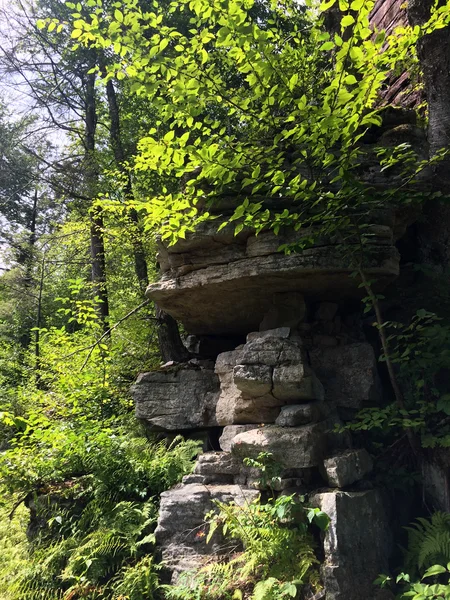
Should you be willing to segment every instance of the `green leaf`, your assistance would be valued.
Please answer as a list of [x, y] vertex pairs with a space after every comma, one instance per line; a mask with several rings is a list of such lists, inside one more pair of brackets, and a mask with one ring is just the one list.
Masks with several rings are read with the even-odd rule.
[[425, 578], [438, 575], [447, 572], [447, 569], [441, 565], [436, 564], [432, 566], [424, 573], [423, 578]]
[[358, 83], [356, 78], [355, 76], [350, 74], [351, 75], [347, 75], [344, 79], [344, 83], [345, 83], [348, 85], [353, 85]]
[[173, 130], [171, 130], [165, 134], [163, 138], [164, 143], [165, 142], [169, 142], [173, 140], [175, 136], [175, 131]]
[[344, 28], [345, 28], [355, 23], [355, 20], [353, 16], [351, 15], [346, 15], [341, 21], [341, 27]]
[[297, 84], [298, 80], [298, 74], [296, 73], [294, 73], [290, 79], [289, 82], [289, 87], [291, 91], [294, 89]]
[[329, 41], [327, 42], [326, 42], [320, 46], [319, 50], [327, 51], [332, 49], [335, 47], [335, 43], [333, 41]]

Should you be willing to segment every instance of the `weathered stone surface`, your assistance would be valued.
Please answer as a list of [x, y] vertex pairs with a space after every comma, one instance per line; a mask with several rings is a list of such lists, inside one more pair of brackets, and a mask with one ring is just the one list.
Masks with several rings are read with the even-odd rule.
[[[202, 224], [199, 230], [169, 248], [160, 246], [159, 262], [164, 273], [161, 280], [148, 286], [147, 295], [172, 316], [183, 323], [188, 332], [198, 334], [215, 334], [244, 333], [258, 329], [266, 314], [273, 308], [274, 294], [305, 294], [312, 299], [333, 301], [337, 294], [343, 302], [346, 298], [362, 296], [355, 280], [349, 277], [352, 270], [345, 255], [334, 245], [323, 240], [315, 247], [288, 256], [278, 250], [281, 244], [298, 241], [299, 234], [295, 232], [277, 236], [269, 232], [255, 236], [246, 231], [234, 238], [229, 230], [217, 234], [218, 221]], [[379, 242], [376, 234], [372, 239], [372, 250], [363, 269], [369, 278], [374, 278], [380, 287], [394, 279], [398, 274], [399, 255], [394, 246]], [[273, 325], [281, 314], [271, 315], [267, 326]], [[292, 323], [293, 314], [289, 316], [288, 323]]]
[[325, 562], [322, 567], [322, 576], [326, 592], [326, 600], [367, 600], [374, 597], [376, 592], [373, 582], [380, 573], [387, 571], [391, 547], [391, 538], [386, 514], [381, 495], [376, 489], [360, 492], [335, 491], [318, 494], [310, 500], [311, 504], [319, 506], [330, 518], [330, 525], [324, 537]]
[[277, 398], [285, 402], [319, 400], [324, 400], [324, 388], [313, 371], [307, 366], [300, 363], [289, 365], [282, 365], [273, 369], [273, 385], [272, 394]]
[[244, 345], [233, 352], [229, 352], [219, 355], [216, 364], [215, 369], [220, 381], [220, 395], [216, 407], [216, 417], [218, 425], [226, 425], [251, 423], [274, 422], [279, 412], [279, 406], [280, 402], [273, 397], [270, 393], [260, 396], [254, 397], [244, 394], [236, 385], [234, 379], [234, 369], [237, 364], [242, 361]]
[[326, 403], [318, 401], [295, 405], [289, 405], [281, 408], [281, 411], [275, 422], [276, 425], [283, 427], [293, 427], [318, 422], [326, 418], [330, 412], [330, 408]]
[[219, 444], [221, 449], [226, 452], [231, 452], [231, 443], [234, 437], [240, 433], [253, 429], [257, 429], [259, 424], [248, 424], [246, 425], [229, 425], [224, 427], [221, 437], [219, 439]]
[[246, 338], [246, 343], [251, 342], [257, 339], [266, 339], [270, 337], [275, 337], [281, 339], [286, 339], [290, 337], [291, 332], [291, 328], [287, 327], [277, 327], [279, 328], [270, 329], [262, 331], [250, 332]]
[[259, 337], [248, 342], [243, 347], [241, 361], [242, 364], [265, 364], [273, 367], [285, 363], [295, 363], [303, 361], [303, 352], [298, 343], [293, 340], [287, 339], [283, 339], [276, 337]]
[[229, 503], [233, 501], [241, 505], [256, 498], [259, 493], [255, 490], [244, 489], [237, 485], [203, 485], [192, 484], [188, 485], [180, 485], [162, 494], [157, 526], [155, 533], [157, 544], [162, 550], [163, 561], [169, 570], [173, 572], [173, 580], [176, 580], [180, 573], [199, 564], [202, 556], [216, 553], [224, 540], [217, 538], [207, 545], [205, 541], [205, 514], [214, 508], [213, 500]]
[[233, 368], [233, 381], [237, 388], [243, 393], [256, 398], [270, 393], [272, 388], [272, 369], [269, 365], [263, 364], [247, 365], [238, 365]]
[[234, 475], [238, 473], [240, 468], [240, 463], [234, 456], [227, 452], [207, 452], [199, 456], [194, 469], [194, 474], [207, 475], [213, 475], [217, 474], [226, 475]]
[[193, 473], [186, 475], [182, 478], [182, 482], [184, 485], [193, 484], [204, 484], [206, 479], [207, 478], [203, 475], [195, 474], [196, 473]]
[[449, 465], [450, 459], [447, 449], [439, 449], [433, 451], [433, 461], [423, 459], [421, 467], [424, 489], [428, 502], [436, 510], [446, 512], [450, 512], [450, 469]]
[[326, 432], [332, 425], [327, 420], [316, 424], [287, 428], [269, 425], [262, 428], [241, 433], [234, 437], [231, 444], [231, 450], [234, 455], [240, 458], [248, 457], [256, 458], [260, 452], [269, 452], [273, 454], [273, 458], [284, 468], [306, 468], [320, 465], [327, 450]]
[[220, 379], [221, 390], [217, 408], [217, 421], [220, 425], [254, 423], [256, 422], [273, 423], [279, 414], [279, 409], [286, 403], [324, 399], [324, 389], [310, 367], [304, 364], [305, 354], [300, 337], [288, 337], [291, 331], [287, 328], [279, 328], [259, 334], [249, 334], [247, 343], [233, 351], [218, 356], [215, 369]]
[[355, 409], [360, 409], [365, 403], [377, 401], [380, 391], [380, 384], [377, 372], [375, 354], [369, 343], [354, 343], [333, 348], [314, 348], [310, 353], [311, 365], [325, 388], [325, 399], [339, 407]]
[[328, 484], [332, 487], [344, 488], [364, 478], [373, 468], [373, 463], [371, 458], [366, 449], [356, 449], [354, 450], [349, 450], [328, 458], [324, 462], [324, 468]]
[[179, 368], [175, 367], [171, 370], [150, 372], [141, 374], [130, 390], [132, 396], [136, 404], [136, 417], [144, 419], [156, 427], [161, 429], [174, 431], [202, 427], [209, 427], [217, 425], [216, 416], [216, 406], [219, 396], [219, 379], [213, 370], [201, 368]]

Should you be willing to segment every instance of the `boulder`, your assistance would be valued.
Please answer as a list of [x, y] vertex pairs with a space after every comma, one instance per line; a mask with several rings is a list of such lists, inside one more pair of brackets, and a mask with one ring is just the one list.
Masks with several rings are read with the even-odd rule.
[[367, 403], [375, 403], [379, 398], [381, 386], [378, 378], [376, 358], [372, 346], [367, 343], [357, 343], [327, 348], [313, 348], [310, 353], [311, 365], [319, 378], [323, 382], [325, 390], [325, 399], [338, 407], [359, 410]]
[[[220, 381], [220, 393], [216, 407], [216, 417], [218, 425], [225, 425], [270, 422], [274, 422], [279, 412], [279, 402], [270, 393], [260, 396], [253, 397], [242, 392], [237, 386], [234, 380], [234, 369], [241, 361], [245, 346], [241, 346], [234, 351], [221, 354], [217, 358], [215, 369]], [[243, 377], [239, 379], [242, 388], [245, 384]], [[255, 381], [249, 380], [248, 385], [253, 385]], [[239, 371], [242, 376], [244, 371]]]
[[389, 556], [392, 550], [392, 541], [385, 509], [381, 494], [377, 489], [358, 492], [333, 491], [319, 494], [310, 499], [310, 503], [319, 507], [330, 517], [330, 525], [324, 536], [324, 550], [325, 558], [322, 568], [322, 578], [326, 591], [326, 600], [365, 600], [375, 597], [376, 591], [373, 582], [380, 573], [387, 572]]
[[251, 342], [257, 339], [265, 339], [273, 337], [281, 339], [288, 339], [291, 335], [291, 327], [277, 327], [279, 328], [269, 329], [263, 331], [249, 332], [246, 338], [246, 343]]
[[[274, 367], [284, 363], [294, 364], [303, 362], [304, 358], [304, 352], [297, 340], [286, 339], [277, 337], [273, 336], [262, 336], [252, 339], [245, 344], [242, 349], [241, 364], [262, 364]], [[271, 330], [276, 332], [278, 330]]]
[[373, 462], [366, 449], [355, 449], [346, 451], [325, 459], [324, 464], [324, 468], [325, 474], [328, 484], [332, 487], [344, 488], [364, 478], [373, 469]]
[[219, 444], [221, 449], [225, 452], [231, 452], [231, 444], [234, 437], [240, 433], [253, 429], [257, 429], [259, 425], [255, 424], [248, 424], [246, 425], [229, 425], [224, 427], [222, 434], [219, 439]]
[[130, 391], [135, 403], [135, 409], [136, 417], [145, 420], [158, 429], [174, 431], [203, 427], [211, 427], [217, 425], [216, 414], [216, 407], [219, 397], [219, 379], [212, 369], [194, 368], [189, 366], [176, 366], [164, 371], [157, 371], [140, 374]]
[[172, 573], [172, 581], [176, 581], [180, 573], [184, 572], [189, 568], [194, 568], [202, 563], [202, 557], [223, 551], [224, 540], [218, 535], [213, 537], [210, 544], [206, 544], [207, 526], [205, 522], [205, 514], [215, 508], [214, 501], [218, 501], [226, 503], [234, 502], [240, 505], [258, 498], [259, 493], [255, 490], [245, 489], [237, 485], [206, 485], [191, 484], [178, 486], [161, 494], [160, 510], [155, 534], [157, 546], [162, 550], [162, 556], [164, 564]]
[[272, 454], [275, 461], [282, 467], [286, 469], [302, 469], [317, 466], [321, 464], [327, 449], [326, 431], [333, 425], [327, 420], [319, 423], [288, 428], [270, 425], [258, 429], [246, 431], [235, 436], [231, 443], [231, 452], [240, 459], [247, 457], [256, 458], [260, 452], [268, 452]]
[[244, 394], [255, 398], [269, 394], [270, 394], [272, 387], [272, 369], [269, 365], [263, 364], [255, 364], [251, 365], [247, 364], [245, 365], [236, 365], [233, 370], [233, 381], [237, 388]]
[[276, 425], [283, 427], [294, 427], [307, 424], [319, 422], [328, 416], [330, 408], [326, 403], [318, 401], [295, 405], [289, 405], [281, 408], [281, 411], [275, 422]]

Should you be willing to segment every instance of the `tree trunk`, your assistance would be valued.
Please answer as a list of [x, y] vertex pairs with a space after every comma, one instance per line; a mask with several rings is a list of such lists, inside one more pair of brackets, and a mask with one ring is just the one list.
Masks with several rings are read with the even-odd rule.
[[171, 316], [166, 313], [155, 304], [156, 316], [158, 320], [158, 339], [161, 356], [164, 362], [172, 361], [179, 362], [184, 362], [190, 359], [190, 354], [184, 345], [181, 339], [177, 323]]
[[[98, 312], [102, 323], [103, 331], [107, 331], [109, 327], [109, 307], [106, 280], [106, 272], [103, 217], [101, 208], [93, 205], [90, 216], [90, 245], [92, 268], [92, 280], [95, 294], [99, 301]], [[97, 195], [98, 181], [98, 169], [95, 154], [95, 138], [97, 119], [95, 89], [95, 74], [87, 75], [86, 88], [85, 140], [85, 152], [86, 156], [85, 175], [89, 195], [94, 201]]]
[[[441, 148], [450, 148], [450, 28], [446, 27], [435, 31], [425, 36], [419, 41], [417, 51], [422, 70], [429, 115], [428, 132], [428, 139], [430, 146], [430, 157], [434, 156]], [[434, 0], [410, 0], [408, 7], [408, 17], [411, 25], [422, 25], [429, 19]], [[434, 182], [439, 190], [443, 192], [450, 192], [450, 157], [447, 157], [434, 166]]]
[[[30, 233], [28, 237], [27, 243], [19, 248], [19, 254], [17, 262], [25, 267], [24, 276], [22, 281], [25, 289], [25, 295], [28, 296], [28, 292], [32, 289], [34, 283], [33, 278], [33, 271], [35, 255], [34, 254], [34, 248], [36, 241], [36, 227], [38, 204], [38, 190], [36, 189], [34, 193], [33, 202], [33, 206], [28, 229]], [[31, 330], [30, 332], [31, 323], [28, 323], [29, 317], [27, 317], [25, 321], [25, 331], [20, 337], [19, 341], [22, 347], [28, 348], [31, 342]], [[40, 314], [40, 306], [41, 300], [39, 299], [38, 311]], [[33, 324], [33, 326], [39, 327], [40, 325]], [[38, 317], [39, 323], [40, 321], [40, 317]], [[39, 334], [36, 331], [36, 336]]]
[[[179, 332], [177, 322], [155, 304], [156, 315], [158, 322], [158, 338], [161, 356], [165, 362], [171, 361], [180, 362], [188, 360], [190, 355], [182, 342]], [[117, 167], [121, 172], [125, 173], [124, 163], [126, 159], [121, 137], [120, 114], [116, 92], [113, 84], [110, 79], [106, 85], [110, 123], [110, 139]], [[137, 211], [133, 207], [129, 212], [129, 218], [135, 226], [135, 233], [133, 237], [133, 248], [135, 272], [143, 295], [148, 284], [148, 270], [145, 253], [141, 238], [141, 230]], [[126, 197], [132, 198], [133, 194], [130, 176], [127, 172], [127, 181], [125, 192]]]
[[[133, 196], [131, 181], [129, 174], [125, 169], [124, 164], [126, 158], [122, 142], [120, 123], [120, 115], [115, 88], [111, 80], [108, 80], [106, 86], [110, 124], [110, 139], [117, 167], [122, 173], [126, 172], [127, 180], [125, 191], [125, 196], [129, 198]], [[143, 295], [148, 284], [148, 270], [145, 253], [141, 238], [142, 234], [137, 211], [132, 207], [129, 211], [129, 217], [135, 227], [132, 240], [133, 242], [133, 248], [135, 271]]]

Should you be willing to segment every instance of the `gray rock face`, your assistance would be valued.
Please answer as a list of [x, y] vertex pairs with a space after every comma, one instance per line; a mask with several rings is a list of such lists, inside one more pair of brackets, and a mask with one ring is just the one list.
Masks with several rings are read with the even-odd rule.
[[275, 422], [276, 425], [283, 427], [294, 427], [307, 424], [319, 422], [327, 417], [330, 411], [329, 407], [325, 403], [318, 401], [297, 405], [291, 405], [282, 407], [281, 411]]
[[367, 343], [354, 343], [333, 348], [314, 348], [310, 353], [311, 365], [319, 378], [323, 383], [325, 388], [325, 399], [339, 407], [354, 409], [361, 409], [365, 403], [374, 401], [379, 397], [380, 385], [376, 367], [376, 358], [372, 347]]
[[291, 335], [289, 328], [278, 328], [273, 330], [248, 335], [246, 344], [231, 352], [224, 353], [218, 356], [215, 368], [220, 380], [221, 391], [216, 410], [218, 425], [224, 425], [254, 423], [274, 423], [282, 407], [288, 403], [298, 403], [324, 398], [324, 388], [308, 365], [304, 364], [305, 354], [300, 338]]
[[271, 393], [272, 385], [272, 370], [270, 366], [266, 364], [255, 364], [251, 365], [248, 364], [244, 365], [238, 365], [233, 368], [233, 381], [237, 388], [244, 394], [257, 398]]
[[326, 431], [333, 426], [330, 421], [323, 421], [319, 423], [288, 428], [269, 425], [255, 430], [251, 430], [241, 433], [234, 437], [231, 443], [231, 452], [237, 457], [242, 459], [246, 457], [256, 458], [260, 452], [271, 452], [275, 461], [287, 469], [300, 469], [318, 466], [322, 461], [327, 449]]
[[194, 471], [195, 474], [208, 475], [213, 475], [217, 474], [222, 475], [234, 475], [238, 474], [240, 467], [240, 462], [236, 460], [236, 458], [229, 453], [223, 452], [209, 452], [200, 455], [195, 466]]
[[237, 485], [207, 485], [190, 484], [178, 486], [162, 494], [158, 521], [155, 533], [157, 544], [161, 547], [163, 560], [168, 569], [173, 572], [173, 581], [183, 572], [200, 564], [203, 556], [217, 552], [223, 540], [218, 537], [212, 539], [210, 544], [206, 544], [205, 540], [207, 529], [205, 522], [205, 514], [213, 509], [215, 500], [227, 503], [234, 502], [241, 505], [246, 502], [250, 502], [258, 496], [258, 492], [254, 490], [244, 489]]
[[246, 425], [229, 425], [224, 427], [221, 437], [219, 439], [219, 444], [221, 449], [225, 452], [231, 452], [231, 444], [234, 437], [240, 433], [253, 429], [257, 429], [259, 425], [255, 424], [248, 424]]
[[319, 494], [312, 499], [312, 503], [320, 507], [330, 518], [330, 525], [324, 537], [325, 562], [322, 567], [322, 577], [326, 592], [326, 600], [367, 600], [375, 597], [376, 589], [372, 583], [380, 573], [387, 572], [389, 558], [392, 548], [392, 543], [385, 510], [380, 493], [376, 489], [362, 492], [352, 492], [336, 491]]
[[[442, 449], [434, 452], [434, 456], [435, 462], [431, 462], [427, 460], [422, 460], [422, 464], [421, 468], [424, 485], [424, 489], [428, 502], [436, 510], [446, 512], [450, 512], [450, 473], [449, 464], [450, 458], [446, 450]], [[440, 459], [439, 463], [436, 459]]]
[[219, 396], [219, 380], [216, 374], [210, 369], [184, 367], [177, 368], [175, 367], [171, 370], [150, 372], [141, 374], [130, 390], [132, 396], [136, 404], [136, 417], [147, 421], [157, 428], [172, 431], [203, 427], [216, 426], [216, 406]]
[[364, 478], [373, 468], [373, 463], [371, 457], [365, 449], [355, 449], [346, 451], [332, 457], [328, 458], [324, 461], [324, 468], [328, 484], [332, 487], [344, 488]]
[[[297, 242], [300, 234], [296, 232], [277, 235], [267, 231], [255, 237], [250, 231], [243, 231], [235, 238], [233, 228], [225, 227], [221, 232], [217, 232], [220, 220], [202, 223], [197, 231], [169, 247], [160, 244], [159, 260], [163, 274], [161, 280], [148, 286], [147, 295], [163, 309], [183, 324], [190, 334], [234, 334], [257, 330], [261, 324], [265, 328], [284, 323], [276, 294], [283, 294], [281, 306], [292, 305], [285, 323], [294, 325], [299, 319], [301, 312], [294, 295], [288, 300], [288, 294], [300, 294], [319, 300], [332, 301], [338, 296], [342, 301], [350, 297], [361, 297], [355, 280], [348, 276], [352, 271], [345, 256], [336, 245], [326, 240], [318, 240], [318, 246], [288, 256], [278, 250], [281, 244]], [[394, 246], [386, 243], [384, 234], [380, 239], [375, 233], [371, 241], [371, 253], [364, 266], [368, 279], [375, 278], [380, 287], [393, 280], [398, 274], [399, 255]]]
[[275, 397], [285, 402], [320, 400], [324, 400], [324, 389], [321, 383], [313, 371], [307, 366], [301, 363], [295, 363], [290, 365], [281, 365], [274, 368], [273, 373], [273, 388], [272, 392]]

